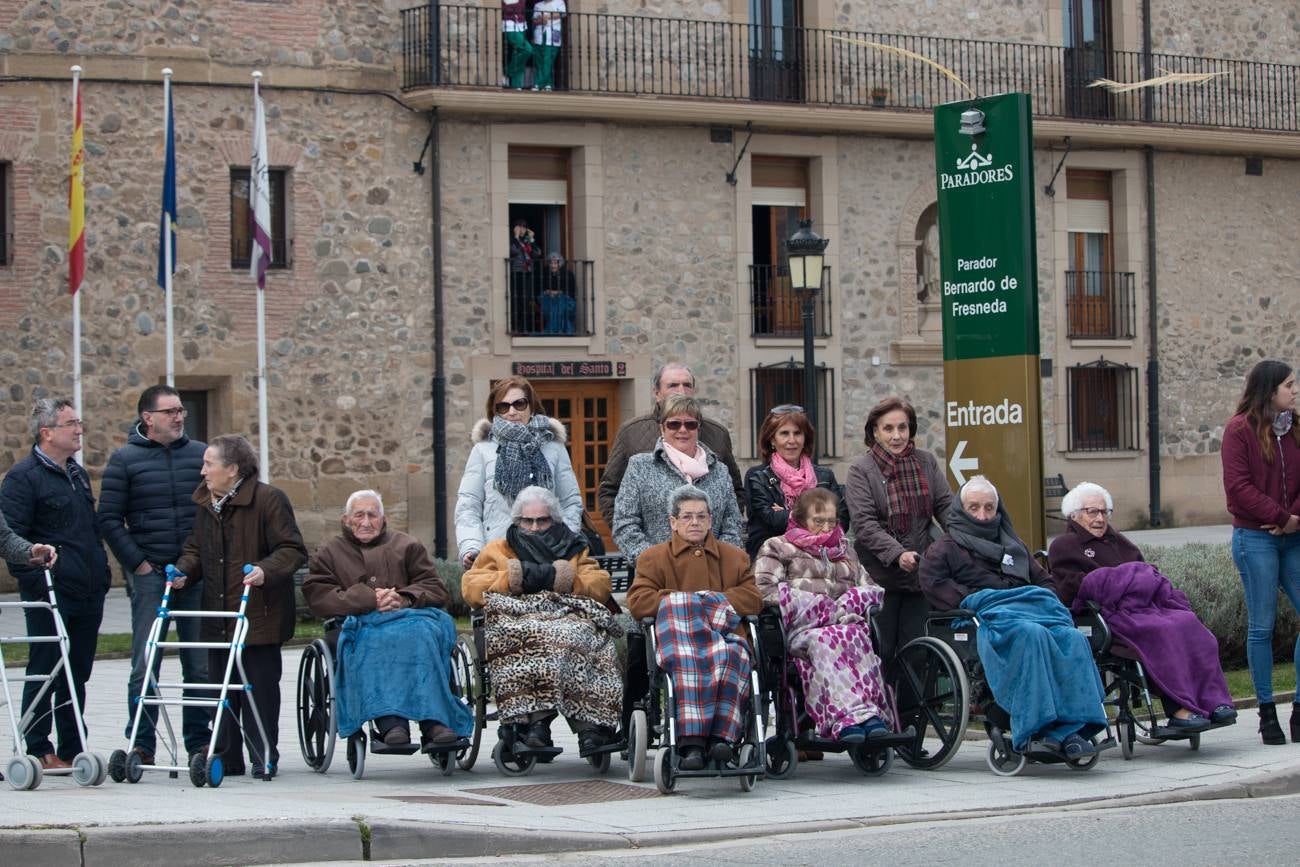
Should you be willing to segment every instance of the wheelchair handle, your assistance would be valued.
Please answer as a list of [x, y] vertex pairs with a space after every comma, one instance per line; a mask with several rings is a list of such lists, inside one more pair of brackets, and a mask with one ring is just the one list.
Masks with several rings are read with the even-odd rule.
[[960, 608], [941, 611], [932, 611], [927, 616], [927, 620], [946, 620], [964, 618], [974, 618], [977, 616], [975, 611], [969, 609]]

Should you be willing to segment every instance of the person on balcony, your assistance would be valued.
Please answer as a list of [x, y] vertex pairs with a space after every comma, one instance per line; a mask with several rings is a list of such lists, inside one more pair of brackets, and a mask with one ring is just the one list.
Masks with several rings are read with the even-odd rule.
[[575, 322], [576, 308], [576, 283], [574, 275], [565, 265], [564, 257], [554, 252], [547, 257], [547, 269], [542, 275], [542, 292], [540, 300], [543, 334], [571, 335], [576, 332]]
[[523, 90], [524, 76], [529, 59], [533, 57], [533, 49], [527, 37], [528, 24], [525, 0], [502, 0], [501, 6], [502, 28], [505, 45], [504, 50], [505, 72], [508, 87], [517, 90]]
[[510, 287], [509, 310], [510, 333], [515, 334], [529, 334], [537, 331], [536, 312], [538, 297], [537, 285], [538, 269], [535, 260], [539, 253], [534, 234], [526, 220], [519, 218], [514, 221], [511, 234], [509, 264]]
[[532, 16], [535, 27], [533, 39], [536, 59], [536, 76], [533, 89], [549, 92], [553, 90], [554, 80], [554, 65], [562, 43], [563, 19], [567, 12], [565, 0], [539, 0], [533, 8]]

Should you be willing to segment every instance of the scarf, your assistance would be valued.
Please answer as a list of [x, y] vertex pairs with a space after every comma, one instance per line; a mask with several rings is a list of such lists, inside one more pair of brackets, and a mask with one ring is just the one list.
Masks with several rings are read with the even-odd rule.
[[490, 437], [497, 445], [497, 454], [494, 472], [494, 487], [511, 503], [523, 488], [533, 484], [553, 490], [553, 478], [551, 468], [542, 451], [543, 445], [555, 439], [549, 417], [539, 414], [533, 416], [527, 424], [518, 424], [507, 420], [502, 416], [494, 416]]
[[878, 442], [873, 443], [869, 452], [882, 474], [887, 495], [888, 527], [891, 534], [897, 539], [904, 537], [910, 529], [914, 517], [929, 519], [932, 507], [929, 485], [920, 462], [916, 456], [914, 443], [909, 441], [901, 454], [895, 455]]
[[769, 462], [770, 468], [779, 480], [785, 499], [785, 506], [788, 510], [793, 509], [795, 501], [805, 491], [817, 486], [814, 467], [808, 455], [802, 453], [798, 467], [792, 467], [783, 457], [774, 453]]
[[220, 515], [223, 508], [231, 498], [235, 496], [245, 478], [241, 476], [227, 493], [218, 498], [212, 497], [211, 508], [215, 514]]
[[816, 533], [795, 523], [792, 518], [785, 534], [786, 539], [800, 549], [815, 557], [820, 557], [829, 568], [829, 561], [840, 561], [846, 558], [848, 545], [841, 526], [837, 524], [830, 531]]
[[1029, 553], [1027, 547], [1015, 534], [1003, 505], [999, 500], [997, 517], [985, 522], [978, 521], [962, 508], [958, 497], [954, 497], [950, 507], [947, 522], [947, 532], [961, 547], [999, 565], [1003, 574], [1015, 576], [1027, 582], [1029, 578]]
[[532, 532], [521, 529], [518, 525], [513, 524], [507, 529], [506, 540], [511, 549], [517, 553], [521, 561], [543, 564], [549, 564], [559, 560], [569, 560], [586, 549], [585, 541], [562, 523], [556, 522], [544, 532]]
[[667, 444], [661, 437], [659, 443], [670, 464], [692, 483], [708, 474], [709, 469], [706, 451], [697, 443], [695, 456], [690, 456]]

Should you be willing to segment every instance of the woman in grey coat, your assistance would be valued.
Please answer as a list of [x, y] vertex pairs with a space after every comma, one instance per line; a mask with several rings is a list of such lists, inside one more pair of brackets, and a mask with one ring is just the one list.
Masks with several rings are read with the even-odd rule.
[[542, 407], [531, 384], [523, 377], [508, 377], [496, 383], [489, 393], [486, 418], [476, 423], [473, 434], [474, 443], [459, 487], [455, 515], [458, 551], [463, 565], [468, 568], [487, 543], [504, 536], [512, 523], [511, 510], [515, 498], [522, 489], [533, 484], [552, 490], [560, 502], [566, 527], [581, 534], [583, 499], [565, 444], [566, 436], [563, 425], [541, 413]]
[[886, 590], [882, 610], [877, 619], [880, 641], [879, 652], [886, 665], [903, 645], [924, 633], [924, 619], [929, 607], [918, 583], [918, 565], [931, 541], [932, 518], [944, 526], [952, 497], [942, 465], [933, 454], [915, 447], [916, 413], [912, 405], [898, 396], [882, 400], [870, 410], [865, 426], [865, 440], [870, 450], [849, 469], [846, 491], [856, 554], [873, 579]]
[[621, 551], [631, 562], [648, 548], [671, 538], [669, 501], [672, 491], [685, 484], [692, 484], [708, 494], [714, 532], [719, 540], [742, 548], [740, 511], [728, 468], [698, 439], [702, 416], [700, 404], [694, 397], [676, 394], [665, 400], [660, 419], [660, 437], [653, 450], [630, 458], [615, 503], [611, 536]]
[[14, 532], [5, 521], [3, 512], [0, 512], [0, 558], [16, 565], [39, 565], [49, 557], [49, 565], [53, 565], [57, 554], [54, 546], [43, 544], [33, 544]]

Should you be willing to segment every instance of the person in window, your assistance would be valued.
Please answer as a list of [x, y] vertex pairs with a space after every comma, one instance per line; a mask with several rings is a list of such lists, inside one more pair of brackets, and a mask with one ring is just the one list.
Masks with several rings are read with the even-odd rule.
[[525, 0], [501, 0], [502, 29], [505, 43], [505, 73], [508, 87], [517, 90], [523, 90], [524, 76], [529, 59], [533, 57], [533, 48], [527, 37], [528, 24]]
[[514, 221], [511, 234], [509, 265], [510, 277], [510, 329], [512, 334], [528, 334], [536, 331], [535, 314], [537, 302], [537, 281], [538, 271], [535, 260], [539, 254], [535, 237], [526, 220], [521, 218]]
[[793, 504], [806, 491], [816, 487], [834, 493], [838, 499], [839, 519], [842, 530], [849, 528], [849, 512], [842, 499], [842, 491], [831, 468], [812, 464], [811, 456], [816, 438], [815, 432], [803, 408], [792, 404], [785, 404], [771, 409], [759, 430], [759, 447], [764, 462], [748, 470], [745, 477], [745, 491], [747, 502], [747, 553], [753, 558], [766, 540], [785, 534], [790, 527]]
[[554, 64], [562, 43], [563, 19], [567, 12], [565, 0], [540, 0], [533, 7], [534, 38], [536, 58], [536, 77], [533, 90], [552, 91], [554, 83]]
[[542, 331], [546, 334], [571, 335], [575, 333], [576, 296], [576, 282], [573, 273], [566, 267], [564, 257], [557, 253], [551, 253], [547, 258], [547, 268], [542, 277], [542, 292], [540, 302], [542, 321]]

